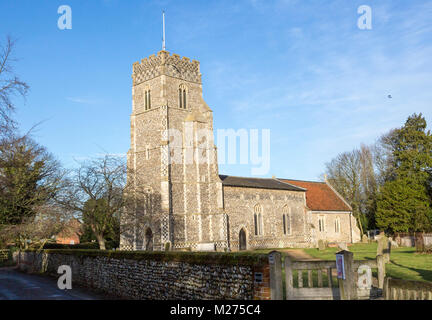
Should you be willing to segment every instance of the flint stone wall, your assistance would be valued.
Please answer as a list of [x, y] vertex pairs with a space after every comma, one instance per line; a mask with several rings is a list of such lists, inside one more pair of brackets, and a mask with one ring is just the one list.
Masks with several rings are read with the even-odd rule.
[[[19, 254], [19, 270], [31, 273], [44, 273], [58, 277], [57, 270], [60, 265], [69, 265], [72, 270], [72, 284], [77, 284], [85, 286], [96, 291], [127, 299], [155, 299], [164, 300], [179, 299], [183, 300], [198, 299], [270, 299], [269, 278], [269, 270], [266, 255], [261, 255], [253, 262], [246, 262], [219, 264], [208, 263], [214, 257], [214, 253], [208, 255], [207, 263], [201, 263], [186, 261], [181, 261], [183, 253], [171, 261], [166, 257], [160, 258], [166, 253], [153, 253], [155, 259], [151, 259], [151, 255], [144, 259], [136, 259], [137, 255], [130, 254], [131, 258], [123, 257], [113, 257], [106, 253], [99, 254], [94, 250], [86, 250], [90, 254], [66, 252], [78, 250], [46, 250], [40, 253], [26, 251]], [[261, 283], [255, 283], [254, 278], [255, 271], [263, 274]]]

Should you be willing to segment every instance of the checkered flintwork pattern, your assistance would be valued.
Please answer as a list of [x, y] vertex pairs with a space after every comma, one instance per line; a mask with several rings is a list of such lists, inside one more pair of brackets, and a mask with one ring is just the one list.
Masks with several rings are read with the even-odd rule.
[[172, 246], [173, 249], [189, 249], [196, 250], [198, 245], [198, 243], [194, 242], [175, 242]]
[[[248, 243], [248, 249], [272, 248], [294, 248], [298, 247], [300, 248], [309, 247], [309, 244], [305, 242], [298, 242], [290, 240], [266, 239], [262, 239], [264, 240], [249, 240]], [[232, 250], [239, 250], [239, 241], [237, 240], [231, 240], [230, 242], [230, 246]]]
[[163, 245], [169, 241], [170, 241], [170, 223], [169, 218], [168, 216], [164, 216], [162, 219], [161, 224], [161, 245]]
[[227, 239], [228, 235], [228, 216], [227, 214], [223, 214], [222, 227], [222, 236], [223, 238], [221, 239]]
[[168, 178], [169, 153], [168, 136], [168, 124], [167, 107], [163, 105], [160, 109], [161, 117], [161, 136], [162, 134], [161, 141], [161, 176], [164, 177]]
[[[188, 249], [195, 250], [196, 250], [198, 246], [198, 243], [196, 242], [176, 242], [172, 244], [172, 249], [185, 249], [190, 250]], [[225, 251], [226, 248], [228, 248], [228, 244], [227, 241], [215, 241], [214, 243], [216, 247], [217, 251]]]
[[216, 241], [214, 242], [217, 250], [220, 251], [218, 250], [223, 250], [227, 248], [228, 248], [228, 244], [227, 241]]
[[186, 57], [181, 58], [180, 56], [176, 54], [170, 55], [170, 53], [166, 51], [161, 51], [156, 55], [152, 55], [148, 58], [142, 59], [141, 62], [135, 62], [133, 65], [133, 73], [132, 77], [134, 86], [143, 82], [154, 78], [161, 75], [166, 75], [196, 83], [201, 83], [201, 76], [199, 62], [195, 60], [190, 61], [190, 59]]

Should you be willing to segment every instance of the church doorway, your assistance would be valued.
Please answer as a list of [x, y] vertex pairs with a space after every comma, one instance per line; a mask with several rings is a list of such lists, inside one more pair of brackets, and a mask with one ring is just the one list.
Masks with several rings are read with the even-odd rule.
[[146, 231], [145, 236], [145, 250], [149, 251], [153, 251], [153, 234], [151, 229], [149, 227]]
[[245, 250], [247, 249], [246, 238], [246, 233], [244, 229], [242, 228], [239, 233], [239, 250]]

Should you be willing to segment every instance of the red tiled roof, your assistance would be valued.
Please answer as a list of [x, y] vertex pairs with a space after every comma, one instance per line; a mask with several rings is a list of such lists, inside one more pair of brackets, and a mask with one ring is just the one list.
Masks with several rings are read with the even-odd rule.
[[351, 209], [332, 189], [327, 183], [323, 182], [316, 182], [295, 180], [283, 179], [278, 180], [303, 188], [307, 189], [306, 194], [306, 200], [308, 208], [314, 211], [351, 211]]

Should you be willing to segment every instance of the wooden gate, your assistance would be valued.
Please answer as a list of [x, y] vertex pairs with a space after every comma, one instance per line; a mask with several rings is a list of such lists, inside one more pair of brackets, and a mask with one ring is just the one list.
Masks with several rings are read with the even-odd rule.
[[334, 277], [333, 272], [336, 268], [336, 261], [292, 261], [289, 257], [285, 257], [284, 261], [285, 269], [286, 299], [291, 300], [336, 300], [340, 299], [340, 295], [338, 283], [334, 281]]
[[[374, 260], [353, 260], [353, 254], [348, 251], [339, 252], [344, 256], [344, 274], [345, 278], [337, 278], [337, 272], [336, 261], [295, 261], [287, 256], [282, 256], [280, 252], [275, 251], [269, 254], [271, 297], [276, 300], [284, 299], [291, 300], [341, 300], [373, 299], [381, 296], [384, 285], [385, 270], [384, 257], [380, 255]], [[372, 279], [372, 269], [377, 269], [378, 281], [374, 285]], [[282, 270], [286, 272], [282, 282]], [[285, 294], [282, 293], [285, 288]]]

